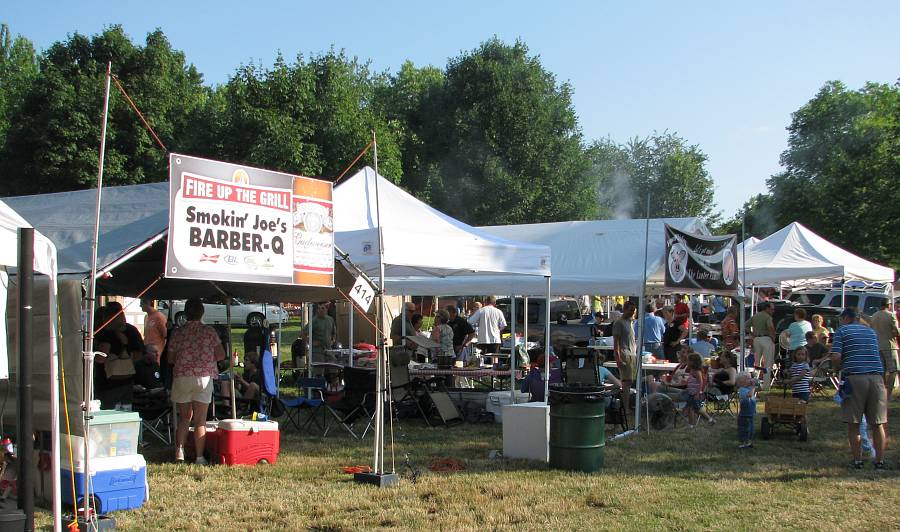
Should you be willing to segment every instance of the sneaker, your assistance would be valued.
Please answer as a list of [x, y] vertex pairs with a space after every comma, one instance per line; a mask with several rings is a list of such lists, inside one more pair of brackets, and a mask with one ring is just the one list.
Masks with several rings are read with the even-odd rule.
[[175, 461], [178, 462], [184, 462], [185, 458], [184, 449], [182, 446], [177, 446], [175, 452]]
[[751, 442], [743, 442], [745, 443], [741, 443], [738, 447], [740, 449], [745, 449], [752, 448], [753, 446]]
[[861, 460], [854, 460], [850, 463], [850, 467], [853, 469], [862, 469], [865, 463]]
[[874, 469], [879, 470], [885, 470], [886, 468], [885, 462], [883, 460], [874, 462]]
[[714, 418], [709, 418], [708, 420], [708, 424], [711, 426], [716, 424], [716, 419]]
[[195, 463], [197, 465], [208, 465], [208, 462], [206, 458], [202, 456], [196, 458]]

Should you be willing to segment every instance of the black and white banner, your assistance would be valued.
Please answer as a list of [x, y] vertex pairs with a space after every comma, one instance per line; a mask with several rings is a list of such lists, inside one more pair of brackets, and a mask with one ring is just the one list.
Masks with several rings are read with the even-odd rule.
[[672, 289], [693, 292], [721, 293], [727, 295], [735, 294], [738, 288], [737, 263], [735, 248], [737, 240], [735, 235], [716, 236], [687, 233], [665, 224], [666, 252], [665, 287]]

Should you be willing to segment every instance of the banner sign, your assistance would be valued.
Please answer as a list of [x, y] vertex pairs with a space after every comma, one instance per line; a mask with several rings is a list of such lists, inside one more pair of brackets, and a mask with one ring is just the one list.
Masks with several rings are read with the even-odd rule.
[[665, 287], [673, 289], [680, 289], [687, 292], [695, 292], [700, 291], [714, 293], [733, 294], [737, 292], [737, 263], [735, 251], [736, 235], [715, 236], [694, 234], [681, 231], [665, 224], [666, 250]]
[[334, 283], [334, 250], [332, 182], [170, 153], [170, 200], [168, 242], [165, 275], [174, 278], [332, 287]]

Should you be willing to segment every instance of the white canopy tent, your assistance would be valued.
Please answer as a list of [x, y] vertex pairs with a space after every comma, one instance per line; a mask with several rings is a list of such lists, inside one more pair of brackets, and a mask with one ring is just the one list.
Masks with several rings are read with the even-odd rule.
[[736, 253], [740, 254], [745, 251], [748, 250], [757, 243], [761, 241], [758, 237], [751, 236], [739, 243], [736, 247]]
[[[500, 238], [548, 246], [553, 257], [553, 293], [560, 295], [595, 294], [626, 295], [640, 295], [643, 288], [644, 269], [643, 262], [647, 221], [643, 219], [577, 221], [501, 226], [486, 226], [478, 229]], [[701, 218], [665, 218], [649, 220], [648, 255], [646, 274], [649, 289], [663, 284], [665, 247], [664, 225], [668, 224], [684, 231], [702, 234], [711, 234]], [[491, 286], [503, 286], [512, 279], [484, 279], [473, 277], [449, 278], [436, 280], [419, 277], [409, 277], [395, 280], [412, 293], [452, 293], [457, 286], [463, 286], [471, 293], [488, 293]], [[515, 291], [522, 295], [542, 295], [544, 290], [536, 279], [526, 277], [515, 280]], [[438, 285], [442, 290], [435, 290], [434, 285]]]
[[[384, 241], [385, 292], [394, 295], [433, 295], [452, 285], [457, 294], [492, 293], [509, 293], [515, 285], [527, 279], [542, 287], [537, 293], [545, 293], [544, 278], [550, 276], [550, 247], [544, 244], [498, 236], [483, 228], [472, 227], [432, 208], [367, 167], [334, 188], [334, 224], [336, 244], [372, 279], [379, 278], [378, 238], [375, 189], [375, 180], [378, 179], [381, 229]], [[443, 284], [437, 281], [458, 279], [457, 283]], [[414, 279], [409, 284], [404, 279]]]
[[[550, 297], [550, 249], [546, 245], [518, 242], [500, 237], [470, 226], [434, 209], [387, 180], [370, 167], [366, 167], [333, 190], [335, 242], [368, 277], [377, 281], [382, 293], [397, 295], [435, 295], [451, 286], [455, 294], [487, 293], [494, 294], [506, 289], [512, 295], [519, 280], [532, 279], [543, 285], [542, 293]], [[376, 409], [376, 440], [383, 438], [381, 427], [384, 419]], [[383, 458], [376, 443], [375, 471], [381, 474]], [[545, 398], [549, 372], [549, 341], [545, 345], [545, 358], [548, 368], [545, 374]], [[473, 281], [483, 282], [484, 289], [477, 288]], [[415, 279], [414, 284], [406, 284], [404, 279]], [[545, 337], [549, 339], [549, 319]], [[512, 377], [515, 372], [514, 362], [510, 370]]]
[[[47, 325], [49, 356], [47, 362], [47, 369], [50, 409], [52, 501], [52, 509], [54, 517], [54, 530], [61, 530], [60, 459], [59, 403], [58, 360], [56, 316], [56, 299], [57, 255], [56, 248], [51, 241], [36, 230], [34, 236], [34, 252], [33, 263], [34, 271], [49, 276], [48, 311], [45, 317]], [[32, 226], [4, 202], [0, 201], [0, 266], [5, 268], [18, 267], [18, 229]], [[7, 354], [17, 352], [14, 335], [7, 335]], [[3, 306], [6, 311], [6, 290], [7, 284], [4, 278], [3, 289]], [[34, 369], [36, 374], [41, 374], [45, 366], [39, 363]], [[18, 323], [18, 316], [8, 316], [10, 322]], [[10, 387], [18, 380], [18, 374], [11, 378]], [[23, 436], [19, 435], [20, 445], [24, 445], [21, 440]]]
[[738, 266], [746, 270], [746, 281], [748, 285], [772, 285], [777, 286], [781, 283], [806, 284], [819, 280], [848, 279], [871, 281], [892, 282], [894, 278], [894, 270], [868, 261], [841, 248], [813, 232], [799, 223], [794, 222], [753, 245], [747, 247], [745, 253], [738, 253]]

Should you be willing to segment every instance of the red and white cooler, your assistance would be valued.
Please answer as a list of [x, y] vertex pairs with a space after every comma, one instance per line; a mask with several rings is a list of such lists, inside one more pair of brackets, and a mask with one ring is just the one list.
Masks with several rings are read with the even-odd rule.
[[280, 434], [278, 423], [274, 421], [255, 421], [235, 419], [227, 419], [218, 421], [214, 428], [208, 425], [206, 440], [206, 448], [212, 464], [235, 465], [239, 464], [252, 465], [259, 463], [275, 463], [280, 450]]

